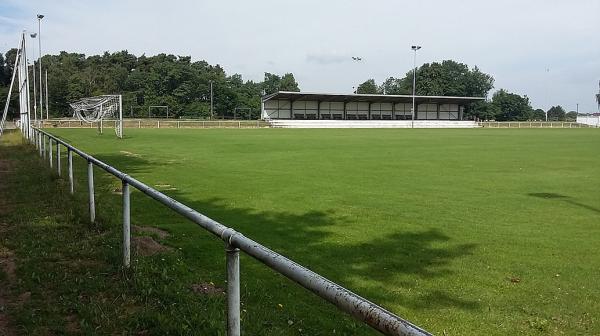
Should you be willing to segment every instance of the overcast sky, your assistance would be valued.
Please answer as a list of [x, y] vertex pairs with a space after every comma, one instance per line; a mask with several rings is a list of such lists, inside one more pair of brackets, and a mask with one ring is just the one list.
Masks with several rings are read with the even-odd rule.
[[[205, 60], [212, 64], [221, 64], [229, 74], [240, 73], [246, 79], [261, 80], [264, 72], [282, 73], [293, 72], [303, 91], [317, 91], [350, 93], [356, 83], [372, 78], [379, 82], [390, 76], [401, 77], [413, 66], [411, 44], [423, 45], [417, 57], [417, 64], [451, 59], [478, 67], [495, 78], [495, 90], [502, 88], [529, 96], [534, 108], [560, 104], [567, 110], [574, 110], [578, 102], [581, 112], [597, 111], [595, 99], [600, 78], [600, 0], [472, 0], [370, 1], [338, 0], [268, 1], [116, 0], [89, 1], [79, 0], [0, 0], [0, 49], [4, 52], [17, 44], [19, 31], [38, 29], [35, 16], [38, 12], [46, 15], [42, 23], [43, 52], [55, 54], [62, 50], [92, 54], [127, 49], [130, 53], [152, 55], [163, 52], [178, 55], [191, 55], [194, 60]], [[352, 60], [352, 56], [362, 57], [363, 61], [358, 63]]]

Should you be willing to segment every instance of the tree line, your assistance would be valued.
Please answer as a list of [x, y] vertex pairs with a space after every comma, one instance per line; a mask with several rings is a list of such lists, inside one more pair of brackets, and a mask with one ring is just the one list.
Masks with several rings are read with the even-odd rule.
[[[160, 54], [153, 56], [136, 56], [126, 51], [89, 56], [78, 53], [63, 52], [56, 55], [45, 55], [42, 59], [43, 68], [48, 70], [49, 111], [52, 117], [65, 117], [73, 115], [69, 108], [69, 103], [85, 97], [109, 94], [122, 94], [124, 116], [147, 117], [149, 113], [166, 115], [166, 110], [162, 109], [149, 110], [151, 106], [168, 106], [170, 115], [174, 117], [199, 118], [209, 118], [211, 111], [211, 82], [213, 90], [213, 102], [214, 116], [218, 118], [230, 118], [234, 116], [246, 119], [257, 119], [260, 114], [261, 95], [278, 91], [299, 91], [299, 87], [292, 73], [281, 75], [265, 73], [263, 82], [244, 80], [240, 74], [228, 75], [220, 65], [211, 65], [204, 61], [192, 62], [191, 57]], [[0, 94], [6, 97], [14, 65], [17, 49], [11, 49], [4, 56], [0, 55]], [[16, 116], [16, 95], [14, 95], [10, 111]]]
[[[450, 60], [439, 62], [427, 63], [416, 69], [416, 80], [415, 95], [429, 96], [488, 97], [494, 86], [494, 78], [490, 75], [482, 72], [476, 66], [471, 69], [468, 65]], [[500, 89], [492, 94], [492, 99], [472, 104], [466, 108], [465, 115], [469, 118], [483, 120], [510, 121], [544, 121], [548, 113], [548, 120], [576, 120], [576, 112], [572, 111], [568, 113], [560, 106], [554, 106], [547, 111], [533, 108], [528, 97], [523, 96]], [[369, 79], [356, 86], [355, 93], [375, 94], [412, 95], [414, 70], [410, 70], [403, 78], [389, 77], [378, 85], [374, 79]]]
[[[73, 114], [69, 109], [69, 103], [85, 97], [107, 94], [122, 94], [124, 115], [133, 117], [165, 116], [166, 111], [162, 109], [149, 110], [151, 106], [168, 106], [170, 115], [174, 117], [197, 118], [209, 118], [211, 113], [210, 96], [212, 82], [214, 116], [218, 118], [232, 118], [257, 119], [260, 115], [261, 96], [278, 91], [301, 91], [292, 73], [280, 75], [265, 72], [262, 82], [244, 80], [240, 74], [228, 75], [220, 65], [212, 65], [203, 60], [192, 62], [191, 57], [160, 54], [153, 56], [136, 56], [126, 51], [89, 56], [79, 53], [62, 52], [57, 55], [45, 55], [42, 59], [43, 68], [48, 69], [49, 110], [52, 117], [68, 117]], [[494, 78], [475, 67], [449, 60], [424, 64], [416, 70], [416, 95], [488, 97], [494, 86]], [[566, 113], [562, 106], [555, 106], [547, 111], [532, 108], [529, 98], [501, 89], [492, 94], [491, 99], [473, 104], [466, 109], [465, 115], [472, 119], [506, 121], [545, 120], [547, 115], [549, 120], [568, 120], [576, 118], [574, 112]], [[372, 78], [356, 86], [355, 93], [411, 95], [413, 86], [413, 69], [401, 78], [390, 77], [379, 84]], [[4, 55], [0, 54], [0, 96], [6, 97], [14, 65], [16, 49], [11, 49]], [[12, 117], [16, 117], [17, 95], [13, 95], [11, 106]]]

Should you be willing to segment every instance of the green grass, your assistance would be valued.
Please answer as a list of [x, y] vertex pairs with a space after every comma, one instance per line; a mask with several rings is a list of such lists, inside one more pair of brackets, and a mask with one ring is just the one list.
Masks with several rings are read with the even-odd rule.
[[[267, 129], [247, 130], [126, 130], [126, 139], [118, 140], [110, 133], [98, 137], [92, 129], [51, 131], [84, 150], [210, 216], [435, 333], [452, 335], [559, 334], [600, 334], [600, 292], [600, 224], [600, 134], [596, 129], [514, 130], [298, 130]], [[172, 233], [164, 243], [176, 248], [176, 252], [151, 258], [135, 258], [133, 273], [118, 276], [117, 286], [107, 296], [126, 290], [135, 309], [105, 307], [107, 318], [126, 310], [126, 319], [93, 320], [94, 311], [78, 310], [77, 315], [102, 330], [149, 330], [153, 333], [185, 333], [201, 324], [205, 334], [224, 333], [224, 300], [219, 297], [198, 297], [187, 290], [192, 283], [211, 281], [224, 287], [224, 253], [222, 243], [136, 191], [132, 196], [132, 224], [157, 226]], [[248, 257], [242, 258], [243, 329], [247, 335], [262, 334], [368, 334], [372, 332]], [[96, 238], [99, 233], [86, 226], [84, 232], [89, 238], [86, 248], [99, 249], [98, 244], [111, 247], [100, 252], [110, 275], [118, 273], [119, 196], [111, 193], [119, 182], [97, 171], [98, 210], [102, 229], [110, 233], [107, 238]], [[62, 204], [67, 207], [80, 203], [70, 216], [85, 217], [85, 180], [82, 160], [77, 160], [78, 199]], [[94, 293], [86, 279], [79, 286]], [[56, 235], [50, 225], [46, 234]], [[96, 294], [92, 302], [103, 302]]]

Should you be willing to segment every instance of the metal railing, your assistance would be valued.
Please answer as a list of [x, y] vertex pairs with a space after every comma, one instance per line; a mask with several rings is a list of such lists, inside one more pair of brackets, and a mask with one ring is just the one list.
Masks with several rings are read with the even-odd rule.
[[[40, 157], [48, 157], [50, 168], [56, 162], [57, 175], [61, 176], [61, 146], [67, 150], [68, 176], [71, 194], [74, 194], [73, 163], [73, 152], [87, 161], [87, 166], [90, 222], [95, 222], [94, 175], [92, 167], [96, 166], [122, 181], [123, 267], [130, 268], [130, 187], [131, 186], [198, 225], [224, 241], [225, 245], [227, 278], [227, 336], [240, 336], [240, 291], [239, 256], [240, 250], [334, 305], [339, 309], [386, 335], [422, 336], [431, 334], [423, 329], [295, 262], [269, 249], [261, 244], [189, 207], [82, 151], [49, 133], [32, 126], [29, 139], [39, 151]], [[56, 161], [53, 157], [53, 141], [55, 145]]]

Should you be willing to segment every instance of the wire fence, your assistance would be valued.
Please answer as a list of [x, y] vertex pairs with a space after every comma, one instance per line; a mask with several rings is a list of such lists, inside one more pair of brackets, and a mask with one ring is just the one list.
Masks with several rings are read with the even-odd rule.
[[240, 313], [240, 250], [273, 270], [294, 281], [323, 299], [333, 304], [339, 309], [386, 335], [421, 336], [432, 334], [400, 317], [293, 261], [269, 249], [261, 244], [189, 207], [82, 151], [49, 133], [33, 126], [24, 135], [38, 149], [40, 157], [47, 159], [51, 169], [56, 169], [58, 176], [62, 175], [61, 148], [66, 149], [68, 179], [71, 195], [74, 191], [73, 152], [87, 161], [87, 175], [89, 211], [90, 221], [94, 223], [96, 216], [94, 181], [94, 165], [122, 181], [122, 263], [125, 268], [130, 268], [130, 231], [130, 216], [131, 212], [130, 187], [134, 188], [196, 224], [224, 241], [225, 246], [227, 278], [227, 336], [239, 336], [241, 332]]
[[[183, 120], [155, 119], [150, 118], [146, 119], [123, 119], [123, 128], [257, 128], [270, 127], [267, 122], [260, 120]], [[39, 126], [42, 128], [99, 128], [99, 122], [91, 123], [74, 119], [52, 119], [41, 122]], [[107, 119], [102, 121], [102, 128], [112, 128], [115, 124], [115, 120]]]

